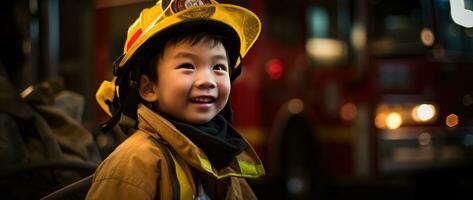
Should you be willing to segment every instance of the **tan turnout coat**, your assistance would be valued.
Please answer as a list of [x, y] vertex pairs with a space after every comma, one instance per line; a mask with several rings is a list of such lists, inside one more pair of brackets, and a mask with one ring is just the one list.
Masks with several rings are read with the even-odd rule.
[[249, 146], [233, 160], [230, 166], [217, 170], [212, 167], [205, 153], [180, 132], [168, 121], [145, 106], [140, 105], [138, 112], [139, 123], [138, 130], [120, 145], [116, 149], [97, 169], [92, 186], [87, 195], [87, 199], [132, 199], [136, 200], [145, 199], [172, 199], [172, 181], [164, 154], [156, 144], [156, 140], [166, 145], [171, 153], [180, 189], [179, 199], [195, 199], [197, 194], [196, 189], [196, 175], [199, 174], [208, 177], [209, 182], [208, 189], [217, 195], [216, 199], [257, 199], [244, 178], [257, 178], [264, 174], [263, 166], [253, 149]]

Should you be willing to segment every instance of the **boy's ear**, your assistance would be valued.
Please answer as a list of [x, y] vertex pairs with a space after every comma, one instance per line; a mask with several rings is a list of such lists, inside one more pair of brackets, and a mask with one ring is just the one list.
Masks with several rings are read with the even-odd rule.
[[151, 80], [145, 75], [141, 75], [140, 80], [139, 94], [145, 101], [150, 102], [154, 102], [158, 100], [158, 94], [157, 89]]

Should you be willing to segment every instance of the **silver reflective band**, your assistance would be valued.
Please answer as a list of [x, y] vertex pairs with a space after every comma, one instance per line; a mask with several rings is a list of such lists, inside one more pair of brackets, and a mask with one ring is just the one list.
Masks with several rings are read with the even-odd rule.
[[451, 9], [451, 15], [452, 19], [456, 24], [469, 28], [473, 27], [473, 11], [465, 8], [465, 0], [449, 0]]

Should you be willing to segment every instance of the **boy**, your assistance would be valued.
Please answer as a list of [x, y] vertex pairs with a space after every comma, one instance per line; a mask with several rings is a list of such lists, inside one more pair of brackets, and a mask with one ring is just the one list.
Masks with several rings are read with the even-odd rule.
[[251, 12], [239, 6], [218, 3], [212, 0], [162, 0], [152, 7], [142, 11], [139, 18], [130, 26], [123, 55], [119, 58], [113, 83], [107, 82], [103, 83], [97, 94], [98, 103], [113, 117], [102, 127], [108, 129], [118, 124], [125, 130], [129, 129], [131, 134], [97, 169], [92, 185], [87, 195], [87, 199], [256, 199], [254, 194], [244, 178], [254, 178], [262, 176], [264, 172], [262, 165], [256, 154], [243, 138], [231, 126], [231, 111], [228, 102], [232, 81], [240, 74], [241, 60], [258, 37], [261, 27], [259, 19]]

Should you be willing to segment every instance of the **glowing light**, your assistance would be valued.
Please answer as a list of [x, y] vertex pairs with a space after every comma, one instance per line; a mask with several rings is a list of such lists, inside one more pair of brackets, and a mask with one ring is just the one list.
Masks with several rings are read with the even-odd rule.
[[430, 120], [433, 119], [436, 113], [436, 110], [434, 106], [430, 104], [423, 104], [416, 106], [412, 111], [412, 116], [415, 121], [418, 121], [425, 122]]
[[386, 126], [390, 129], [395, 129], [399, 128], [402, 124], [402, 118], [400, 114], [396, 112], [392, 112], [387, 115], [385, 121]]
[[363, 26], [359, 24], [355, 24], [352, 32], [351, 39], [353, 46], [357, 49], [362, 49], [366, 44], [366, 32]]
[[302, 112], [304, 108], [304, 104], [302, 100], [300, 99], [294, 98], [296, 99], [291, 99], [288, 103], [288, 111], [293, 114], [297, 114]]
[[432, 31], [428, 28], [423, 28], [421, 31], [421, 35], [420, 35], [422, 43], [426, 46], [432, 46], [434, 42], [434, 35]]
[[445, 122], [448, 127], [454, 127], [458, 125], [459, 121], [459, 119], [457, 115], [455, 114], [451, 114], [447, 116]]
[[341, 41], [333, 39], [332, 39], [311, 38], [313, 39], [308, 40], [306, 44], [306, 49], [309, 55], [315, 59], [322, 61], [335, 61], [335, 60], [343, 58], [347, 53], [347, 49], [346, 44]]
[[386, 118], [386, 114], [382, 113], [379, 114], [378, 113], [375, 119], [375, 126], [378, 128], [386, 128], [385, 120]]
[[269, 76], [273, 79], [279, 79], [282, 77], [284, 70], [283, 63], [281, 60], [277, 59], [272, 59], [267, 62], [267, 71]]
[[349, 121], [353, 120], [356, 116], [357, 112], [357, 108], [356, 108], [355, 104], [351, 103], [344, 103], [340, 110], [340, 117], [342, 120]]

